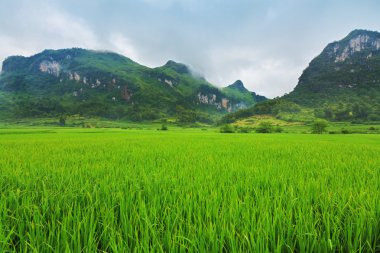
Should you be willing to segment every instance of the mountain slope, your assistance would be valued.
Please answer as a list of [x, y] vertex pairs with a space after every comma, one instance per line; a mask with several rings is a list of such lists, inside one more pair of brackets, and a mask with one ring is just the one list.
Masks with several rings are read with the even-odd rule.
[[0, 91], [13, 101], [8, 104], [8, 108], [12, 108], [12, 114], [19, 117], [40, 116], [51, 116], [61, 114], [78, 114], [111, 118], [150, 119], [176, 115], [180, 113], [196, 112], [203, 117], [222, 114], [252, 105], [257, 101], [246, 95], [247, 91], [237, 92], [237, 97], [215, 87], [203, 78], [192, 74], [191, 70], [186, 65], [170, 61], [161, 67], [151, 69], [135, 62], [128, 58], [115, 53], [95, 51], [73, 48], [75, 49], [47, 50], [30, 57], [15, 56], [7, 58], [4, 62], [0, 79]]
[[247, 89], [246, 88], [241, 80], [236, 80], [233, 84], [226, 86], [228, 87], [223, 88], [224, 93], [228, 94], [229, 96], [234, 98], [238, 100], [247, 101], [251, 101], [253, 104], [258, 102], [265, 101], [267, 98], [263, 96], [258, 95], [254, 92], [252, 92]]

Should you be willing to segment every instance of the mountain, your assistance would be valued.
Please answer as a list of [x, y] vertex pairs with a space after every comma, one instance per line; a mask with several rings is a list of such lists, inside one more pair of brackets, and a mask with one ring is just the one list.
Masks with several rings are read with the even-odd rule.
[[313, 59], [307, 68], [303, 72], [295, 89], [287, 97], [294, 101], [304, 105], [319, 105], [325, 102], [341, 101], [352, 102], [357, 99], [363, 100], [370, 100], [374, 98], [374, 94], [378, 95], [380, 91], [380, 33], [363, 30], [354, 30], [346, 37], [339, 41], [331, 43], [324, 49], [320, 55]]
[[254, 104], [263, 101], [267, 100], [267, 98], [263, 96], [258, 95], [254, 92], [249, 91], [244, 85], [242, 81], [241, 80], [236, 80], [233, 84], [226, 86], [228, 87], [223, 88], [224, 93], [229, 95], [229, 96], [234, 98], [238, 100], [247, 101], [249, 101]]
[[254, 103], [256, 100], [255, 95], [246, 89], [242, 81], [238, 80], [232, 84], [227, 86], [228, 87], [223, 88], [224, 93], [230, 95], [228, 96], [233, 97], [238, 100], [247, 101]]
[[246, 88], [241, 80], [238, 80], [236, 81], [232, 84], [227, 86], [226, 89], [230, 89], [239, 91], [240, 92], [246, 93], [249, 92]]
[[169, 61], [163, 66], [156, 68], [149, 68], [139, 64], [126, 57], [115, 53], [103, 51], [97, 51], [74, 48], [73, 49], [47, 50], [30, 57], [16, 56], [9, 57], [4, 61], [0, 78], [0, 97], [7, 97], [0, 104], [0, 109], [5, 112], [8, 107], [8, 114], [20, 117], [43, 116], [53, 116], [63, 114], [79, 114], [87, 116], [98, 116], [110, 118], [126, 118], [134, 120], [147, 120], [180, 115], [183, 120], [201, 120], [207, 121], [211, 117], [251, 106], [262, 98], [246, 90], [230, 92], [229, 89], [220, 89], [214, 86], [198, 75], [194, 74], [190, 68], [184, 64]]
[[[271, 114], [279, 118], [294, 118], [294, 116], [289, 117], [289, 114], [300, 114], [303, 112], [314, 117], [323, 118], [336, 121], [352, 121], [356, 120], [365, 121], [380, 120], [380, 33], [374, 31], [360, 30], [354, 30], [341, 40], [328, 44], [318, 56], [311, 61], [309, 65], [303, 72], [299, 79], [298, 83], [292, 92], [280, 98], [273, 100], [260, 103], [251, 108], [237, 114], [241, 117], [247, 117], [256, 114]], [[226, 118], [237, 118], [235, 114]]]
[[374, 31], [360, 30], [354, 30], [343, 39], [329, 44], [322, 52], [319, 56], [312, 60], [308, 67], [303, 72], [295, 89], [288, 95], [284, 98], [303, 106], [314, 108], [316, 116], [338, 121], [343, 120], [359, 119], [366, 120], [380, 120], [380, 33]]

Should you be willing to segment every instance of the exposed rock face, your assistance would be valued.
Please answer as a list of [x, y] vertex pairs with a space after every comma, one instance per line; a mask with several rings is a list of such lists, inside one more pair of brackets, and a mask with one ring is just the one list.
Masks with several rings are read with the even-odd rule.
[[125, 101], [129, 101], [131, 99], [132, 93], [129, 91], [127, 86], [124, 86], [121, 91], [121, 95], [122, 97]]
[[380, 37], [378, 33], [365, 31], [361, 30], [357, 30], [350, 33], [345, 40], [333, 43], [329, 45], [326, 49], [327, 53], [330, 57], [335, 59], [334, 61], [337, 63], [346, 61], [351, 56], [355, 53], [365, 51], [365, 50], [369, 51], [380, 50]]
[[61, 67], [59, 63], [55, 61], [42, 61], [39, 68], [41, 72], [47, 73], [58, 77], [60, 75]]
[[222, 107], [222, 108], [227, 109], [228, 107], [229, 100], [225, 98], [223, 98], [221, 103]]
[[173, 87], [173, 82], [170, 80], [165, 79], [164, 82], [170, 86], [171, 87]]
[[216, 95], [214, 94], [206, 94], [198, 93], [198, 101], [202, 104], [216, 105], [219, 103], [216, 103]]
[[198, 99], [198, 103], [207, 105], [211, 105], [215, 107], [219, 110], [225, 110], [229, 112], [230, 112], [234, 109], [242, 109], [247, 107], [244, 103], [240, 103], [234, 104], [228, 99], [224, 97], [219, 97], [215, 94], [204, 94], [200, 92], [197, 95]]
[[157, 78], [158, 81], [167, 85], [172, 88], [174, 88], [179, 84], [178, 80], [173, 79], [169, 77], [163, 76], [161, 76]]
[[82, 79], [81, 78], [79, 74], [75, 72], [74, 75], [74, 80], [78, 82]]

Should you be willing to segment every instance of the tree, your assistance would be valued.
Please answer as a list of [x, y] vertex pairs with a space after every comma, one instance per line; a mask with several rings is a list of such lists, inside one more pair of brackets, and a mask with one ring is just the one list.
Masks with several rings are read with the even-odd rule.
[[197, 116], [195, 111], [191, 110], [186, 110], [183, 106], [177, 105], [176, 108], [177, 120], [182, 123], [192, 123], [196, 122], [196, 120]]
[[59, 125], [61, 126], [65, 126], [66, 122], [66, 117], [62, 115], [61, 115], [59, 119]]
[[273, 130], [273, 125], [269, 122], [261, 122], [257, 128], [256, 127], [256, 132], [259, 133], [271, 133]]
[[235, 128], [231, 125], [227, 124], [225, 125], [220, 128], [220, 132], [223, 133], [233, 133], [235, 132]]
[[279, 126], [275, 126], [277, 127], [274, 127], [273, 132], [278, 133], [282, 133], [283, 132], [283, 128]]
[[328, 127], [328, 122], [326, 120], [318, 119], [319, 120], [315, 120], [312, 125], [311, 128], [313, 134], [321, 134], [325, 132], [326, 132], [326, 128]]

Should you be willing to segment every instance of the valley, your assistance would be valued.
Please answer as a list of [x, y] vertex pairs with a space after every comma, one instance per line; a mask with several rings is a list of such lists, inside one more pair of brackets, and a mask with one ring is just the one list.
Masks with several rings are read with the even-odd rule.
[[[159, 67], [147, 67], [123, 55], [109, 51], [78, 48], [48, 50], [29, 56], [10, 56], [4, 60], [0, 77], [0, 252], [380, 252], [380, 32], [355, 29], [342, 39], [328, 44], [305, 68], [293, 90], [274, 98], [268, 98], [251, 90], [237, 76], [234, 82], [216, 85], [188, 65], [171, 60]], [[252, 64], [266, 59], [249, 59], [243, 50], [244, 59], [235, 63]], [[247, 73], [242, 67], [240, 71], [226, 70], [237, 75]], [[269, 82], [268, 87], [275, 90], [278, 84]]]

